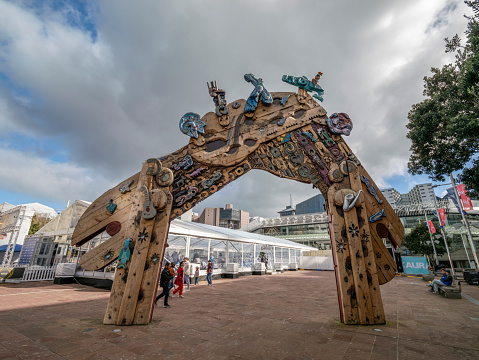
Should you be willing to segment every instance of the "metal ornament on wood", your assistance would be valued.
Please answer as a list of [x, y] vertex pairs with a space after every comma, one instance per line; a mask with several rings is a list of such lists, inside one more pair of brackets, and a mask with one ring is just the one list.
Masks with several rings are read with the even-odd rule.
[[225, 90], [221, 89], [218, 89], [216, 82], [217, 81], [212, 81], [209, 83], [207, 83], [208, 88], [210, 96], [213, 97], [213, 100], [215, 104], [215, 112], [217, 116], [220, 116], [228, 114], [228, 111], [227, 102], [225, 98]]
[[204, 129], [205, 123], [200, 120], [200, 116], [195, 113], [189, 112], [182, 116], [179, 126], [182, 133], [194, 138], [198, 138], [198, 134], [204, 134]]
[[283, 75], [282, 81], [294, 86], [296, 86], [309, 92], [313, 92], [317, 93], [312, 96], [322, 102], [323, 98], [324, 91], [320, 85], [317, 82], [317, 78], [315, 82], [308, 80], [307, 76], [297, 77], [287, 75]]
[[261, 99], [262, 103], [268, 105], [272, 103], [273, 99], [270, 93], [266, 89], [263, 84], [263, 80], [261, 78], [257, 78], [252, 74], [245, 74], [244, 79], [248, 82], [252, 83], [255, 87], [250, 95], [247, 100], [244, 111], [246, 113], [254, 113], [258, 105], [259, 99]]
[[[131, 238], [127, 238], [124, 243], [124, 245], [119, 254], [118, 258], [118, 262], [117, 269], [123, 268], [126, 269], [128, 268], [127, 263], [129, 261], [130, 257], [130, 247], [129, 249]], [[110, 258], [107, 259], [110, 260]]]

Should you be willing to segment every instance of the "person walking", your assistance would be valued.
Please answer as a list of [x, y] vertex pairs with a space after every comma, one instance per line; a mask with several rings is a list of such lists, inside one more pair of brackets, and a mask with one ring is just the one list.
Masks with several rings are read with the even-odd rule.
[[[172, 288], [174, 291], [174, 279], [176, 274], [175, 270], [175, 266], [172, 262], [170, 265], [170, 272], [172, 276], [169, 285], [169, 292], [170, 292]], [[170, 296], [171, 297], [172, 297], [171, 293]]]
[[212, 259], [208, 260], [207, 271], [207, 278], [208, 286], [211, 286], [212, 284], [212, 278], [213, 268], [213, 264], [211, 260]]
[[195, 282], [194, 283], [195, 286], [198, 285], [199, 275], [199, 267], [197, 266], [195, 270], [194, 277]]
[[190, 291], [190, 272], [191, 268], [190, 264], [189, 259], [188, 257], [185, 257], [184, 264], [184, 275], [185, 283], [187, 284], [187, 288], [186, 291]]
[[179, 297], [181, 298], [185, 297], [183, 295], [183, 290], [184, 272], [183, 267], [185, 262], [181, 261], [177, 270], [177, 276], [174, 283], [179, 286], [173, 291], [173, 295], [177, 293], [179, 290]]
[[171, 275], [170, 268], [170, 264], [166, 263], [160, 277], [160, 287], [161, 285], [163, 291], [160, 295], [156, 297], [155, 301], [155, 305], [157, 305], [158, 300], [163, 297], [164, 297], [164, 303], [163, 307], [166, 308], [170, 308], [170, 305], [168, 304], [169, 290], [169, 286], [170, 280], [174, 277]]

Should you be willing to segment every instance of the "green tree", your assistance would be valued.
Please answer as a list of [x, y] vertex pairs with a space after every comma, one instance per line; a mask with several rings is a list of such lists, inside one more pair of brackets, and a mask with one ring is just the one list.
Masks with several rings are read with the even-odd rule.
[[455, 171], [464, 170], [459, 177], [470, 191], [470, 196], [477, 196], [479, 192], [479, 163], [477, 159], [468, 164], [479, 152], [479, 0], [464, 1], [473, 11], [473, 16], [466, 16], [468, 23], [466, 31], [466, 43], [462, 46], [460, 37], [456, 34], [452, 39], [446, 38], [446, 52], [455, 53], [455, 63], [445, 65], [441, 68], [431, 68], [432, 76], [424, 78], [424, 94], [427, 98], [418, 104], [413, 105], [408, 115], [409, 122], [407, 126], [409, 130], [407, 136], [412, 142], [411, 149], [412, 153], [408, 163], [409, 172], [413, 174], [428, 174], [434, 181], [445, 181], [445, 175]]
[[[405, 235], [402, 245], [408, 249], [412, 252], [416, 254], [425, 255], [429, 258], [434, 254], [434, 250], [431, 243], [431, 239], [428, 228], [424, 221], [414, 227], [409, 234]], [[435, 242], [436, 252], [438, 256], [443, 255], [446, 251], [445, 245], [441, 241]], [[434, 224], [436, 229], [440, 228], [438, 223]]]

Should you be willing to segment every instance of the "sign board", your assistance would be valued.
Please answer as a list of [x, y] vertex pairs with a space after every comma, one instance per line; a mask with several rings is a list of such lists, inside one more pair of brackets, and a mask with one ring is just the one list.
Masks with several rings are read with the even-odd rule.
[[404, 273], [409, 274], [429, 274], [429, 272], [426, 258], [424, 257], [406, 256], [402, 256], [402, 261], [403, 265]]
[[18, 264], [21, 265], [29, 265], [34, 252], [35, 246], [39, 239], [39, 237], [32, 237], [30, 238], [26, 238], [24, 241], [23, 245]]

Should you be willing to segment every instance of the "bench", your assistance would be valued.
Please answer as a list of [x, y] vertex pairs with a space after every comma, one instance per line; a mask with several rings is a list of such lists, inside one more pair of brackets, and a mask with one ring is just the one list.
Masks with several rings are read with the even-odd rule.
[[438, 286], [439, 294], [443, 295], [446, 298], [460, 299], [462, 298], [461, 293], [461, 282], [459, 281], [454, 280], [452, 285], [450, 286], [444, 285], [440, 285]]

